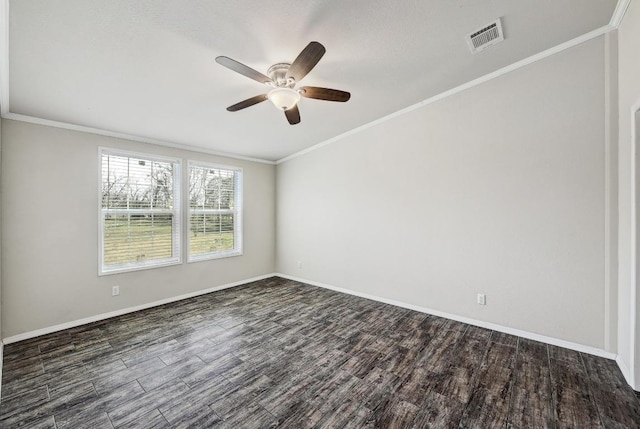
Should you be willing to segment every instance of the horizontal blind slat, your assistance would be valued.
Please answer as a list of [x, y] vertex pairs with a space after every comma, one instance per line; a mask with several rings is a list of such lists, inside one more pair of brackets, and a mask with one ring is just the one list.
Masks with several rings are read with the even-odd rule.
[[120, 156], [111, 154], [102, 154], [102, 208], [151, 208], [156, 207], [173, 208], [173, 164], [169, 162], [154, 161], [135, 157]]
[[104, 266], [117, 265], [130, 262], [138, 262], [167, 259], [173, 257], [173, 243], [174, 235], [172, 214], [164, 215], [106, 215], [104, 221]]

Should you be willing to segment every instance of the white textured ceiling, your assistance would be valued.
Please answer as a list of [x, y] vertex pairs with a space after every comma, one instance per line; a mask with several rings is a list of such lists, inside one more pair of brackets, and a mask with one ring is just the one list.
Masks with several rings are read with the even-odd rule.
[[[608, 24], [616, 5], [616, 0], [340, 0], [310, 1], [288, 0], [262, 2], [247, 0], [219, 1], [207, 0], [10, 0], [9, 5], [9, 112], [23, 115], [244, 156], [274, 161]], [[311, 40], [320, 41], [328, 50], [321, 61], [301, 83], [351, 91], [351, 100], [345, 104], [306, 99], [300, 101], [301, 124], [290, 126], [281, 112], [267, 102], [230, 114], [225, 107], [266, 91], [262, 85], [216, 64], [215, 56], [227, 55], [265, 74], [271, 63], [291, 62]], [[465, 35], [501, 16], [506, 40], [473, 56], [464, 41]]]

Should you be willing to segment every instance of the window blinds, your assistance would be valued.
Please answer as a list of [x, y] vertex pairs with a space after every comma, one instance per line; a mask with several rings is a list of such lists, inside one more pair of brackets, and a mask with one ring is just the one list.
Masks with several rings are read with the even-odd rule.
[[190, 260], [223, 256], [240, 253], [239, 232], [239, 187], [241, 171], [219, 168], [214, 168], [202, 165], [190, 165], [189, 180], [189, 254]]
[[110, 271], [157, 265], [179, 260], [179, 232], [178, 213], [175, 202], [180, 200], [177, 194], [176, 178], [179, 164], [175, 161], [161, 160], [121, 154], [103, 152], [101, 156], [102, 172], [101, 177], [102, 271]]

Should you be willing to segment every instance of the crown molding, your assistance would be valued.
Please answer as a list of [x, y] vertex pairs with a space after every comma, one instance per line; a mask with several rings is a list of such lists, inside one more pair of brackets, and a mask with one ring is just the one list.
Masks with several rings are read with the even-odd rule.
[[240, 160], [273, 165], [275, 161], [212, 150], [198, 146], [182, 143], [164, 141], [150, 138], [79, 125], [13, 113], [10, 111], [9, 98], [9, 0], [0, 0], [0, 117], [6, 119], [59, 128], [116, 138], [191, 151]]
[[524, 59], [511, 64], [495, 71], [436, 95], [420, 102], [358, 127], [320, 143], [278, 160], [276, 165], [304, 155], [336, 142], [350, 136], [395, 118], [454, 95], [511, 72], [593, 39], [614, 30], [609, 24], [602, 27]]
[[490, 73], [383, 117], [275, 161], [238, 155], [211, 150], [197, 146], [181, 143], [169, 142], [133, 135], [39, 118], [10, 112], [9, 99], [9, 0], [0, 0], [0, 61], [0, 114], [2, 118], [78, 131], [181, 149], [248, 161], [269, 164], [279, 164], [309, 153], [340, 140], [374, 126], [456, 94], [540, 60], [602, 35], [618, 28], [627, 10], [631, 0], [618, 0], [617, 4], [609, 24], [561, 44]]
[[630, 0], [618, 0], [617, 4], [611, 19], [609, 25], [615, 29], [619, 27], [630, 4]]
[[2, 115], [2, 119], [7, 119], [41, 125], [93, 134], [156, 145], [178, 149], [191, 151], [229, 158], [259, 163], [274, 165], [275, 161], [238, 155], [229, 153], [212, 150], [198, 146], [174, 142], [170, 142], [123, 133], [114, 132], [96, 128], [89, 127], [63, 122], [54, 121], [35, 117], [8, 112]]

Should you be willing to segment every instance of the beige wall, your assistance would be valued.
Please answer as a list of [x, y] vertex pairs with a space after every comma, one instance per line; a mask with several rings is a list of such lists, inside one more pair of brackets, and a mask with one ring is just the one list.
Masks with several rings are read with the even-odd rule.
[[[605, 317], [605, 55], [604, 37], [600, 37], [451, 97], [371, 127], [322, 148], [277, 166], [277, 270], [284, 274], [593, 347], [605, 348], [605, 329], [611, 329]], [[486, 293], [487, 306], [476, 305], [476, 293]]]
[[[637, 144], [632, 141], [631, 132], [632, 128], [631, 107], [640, 101], [640, 5], [638, 1], [632, 1], [618, 30], [619, 48], [619, 160], [619, 251], [620, 255], [619, 274], [619, 357], [626, 369], [631, 369], [635, 366], [635, 388], [640, 387], [640, 356], [638, 352], [632, 353], [634, 344], [640, 344], [640, 336], [633, 340], [631, 327], [633, 323], [638, 323], [631, 314], [640, 306], [640, 302], [632, 302], [632, 290], [638, 288], [638, 276], [633, 274], [638, 270], [637, 256], [631, 251], [638, 239], [632, 236], [632, 225], [638, 226], [638, 217], [634, 219], [633, 206], [635, 205], [637, 214], [640, 201], [637, 192], [634, 196], [632, 184], [636, 183], [636, 193], [639, 189], [638, 185], [640, 166], [638, 159], [633, 158], [634, 151], [638, 155]], [[640, 329], [636, 328], [636, 335], [640, 335]], [[636, 298], [640, 298], [640, 294], [636, 294]]]
[[[3, 293], [2, 326], [3, 338], [80, 319], [271, 273], [274, 269], [274, 231], [275, 223], [274, 166], [219, 157], [210, 155], [8, 120], [2, 120], [2, 235], [2, 285]], [[98, 146], [177, 157], [212, 162], [244, 168], [244, 256], [98, 277]], [[111, 297], [111, 285], [120, 285], [120, 297]]]

